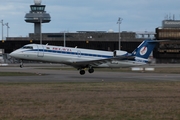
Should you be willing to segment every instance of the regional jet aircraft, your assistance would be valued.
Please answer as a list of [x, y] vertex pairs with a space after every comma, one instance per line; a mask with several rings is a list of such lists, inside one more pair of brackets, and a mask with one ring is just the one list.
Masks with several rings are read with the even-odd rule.
[[[93, 73], [94, 72], [94, 68], [114, 68], [127, 67], [131, 67], [140, 65], [144, 65], [148, 63], [148, 58], [155, 46], [157, 42], [158, 41], [152, 40], [145, 40], [131, 53], [126, 52], [128, 51], [124, 51], [116, 50], [112, 52], [110, 51], [93, 50], [87, 49], [82, 49], [75, 47], [76, 48], [68, 47], [47, 45], [35, 44], [30, 44], [23, 46], [23, 47], [12, 52], [10, 55], [11, 56], [18, 59], [23, 60], [43, 61], [48, 62], [60, 63], [72, 66], [78, 69], [81, 75], [85, 75], [85, 69], [87, 68], [89, 73]], [[20, 67], [24, 66], [21, 62]]]

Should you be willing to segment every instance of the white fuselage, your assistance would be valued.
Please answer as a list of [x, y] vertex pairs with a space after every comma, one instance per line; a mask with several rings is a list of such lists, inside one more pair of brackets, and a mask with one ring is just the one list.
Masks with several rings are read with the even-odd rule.
[[[44, 61], [49, 62], [60, 63], [67, 64], [71, 64], [79, 62], [85, 62], [96, 60], [106, 59], [113, 58], [114, 56], [114, 52], [108, 51], [95, 50], [83, 49], [68, 47], [57, 46], [45, 45], [33, 44], [29, 44], [15, 51], [10, 54], [11, 56], [22, 60]], [[97, 66], [92, 66], [95, 67], [108, 67], [113, 68], [126, 67], [130, 67], [132, 66], [143, 65], [147, 63], [141, 61], [145, 61], [144, 60], [140, 58], [136, 58], [136, 60], [115, 60], [104, 63], [101, 64]], [[125, 51], [118, 51], [117, 57], [118, 56], [126, 56], [129, 54]]]

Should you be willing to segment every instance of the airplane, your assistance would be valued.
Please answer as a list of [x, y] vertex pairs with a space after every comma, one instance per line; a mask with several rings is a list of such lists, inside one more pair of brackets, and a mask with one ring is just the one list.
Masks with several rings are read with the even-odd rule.
[[[99, 50], [85, 49], [74, 47], [53, 46], [48, 44], [44, 45], [40, 44], [30, 44], [26, 45], [21, 48], [16, 50], [11, 53], [10, 52], [10, 56], [21, 60], [21, 61], [25, 60], [40, 61], [58, 63], [64, 64], [72, 66], [78, 70], [79, 70], [80, 75], [84, 75], [85, 73], [85, 69], [87, 68], [89, 73], [93, 73], [94, 72], [94, 68], [113, 68], [130, 67], [142, 65], [149, 63], [148, 57], [149, 57], [155, 46], [157, 42], [156, 40], [144, 40], [131, 54], [126, 51], [117, 50], [113, 51], [105, 51]], [[20, 67], [23, 67], [23, 62], [21, 62]]]

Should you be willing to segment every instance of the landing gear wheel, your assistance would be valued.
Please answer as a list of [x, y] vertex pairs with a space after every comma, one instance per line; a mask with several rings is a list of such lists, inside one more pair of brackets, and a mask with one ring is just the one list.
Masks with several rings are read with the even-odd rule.
[[85, 70], [80, 70], [80, 74], [83, 75], [85, 74]]
[[23, 66], [24, 65], [20, 64], [20, 68], [23, 68]]
[[20, 66], [20, 68], [23, 68], [23, 61], [21, 61]]
[[91, 67], [88, 71], [89, 73], [93, 73], [94, 71], [93, 67], [92, 69]]

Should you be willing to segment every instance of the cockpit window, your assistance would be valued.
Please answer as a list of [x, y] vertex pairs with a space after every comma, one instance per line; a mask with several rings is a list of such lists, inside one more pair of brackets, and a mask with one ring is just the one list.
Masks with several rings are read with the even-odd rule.
[[31, 46], [26, 46], [22, 47], [22, 49], [33, 49], [33, 47]]

